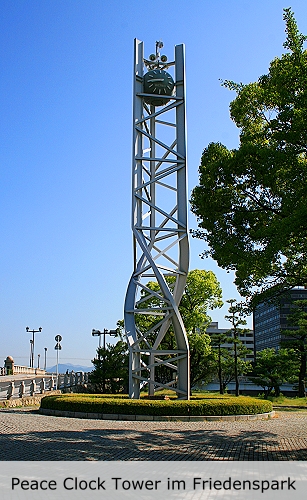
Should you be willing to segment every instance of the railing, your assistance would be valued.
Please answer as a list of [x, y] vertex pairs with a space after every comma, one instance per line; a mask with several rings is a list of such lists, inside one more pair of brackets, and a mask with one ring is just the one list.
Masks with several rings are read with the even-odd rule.
[[45, 375], [46, 371], [42, 369], [38, 368], [34, 368], [25, 366], [18, 365], [14, 365], [13, 372], [12, 374], [10, 370], [5, 367], [1, 367], [0, 370], [0, 376], [13, 375], [18, 375], [22, 374], [27, 375], [25, 374], [32, 375]]
[[72, 372], [67, 374], [59, 374], [58, 379], [56, 384], [56, 375], [52, 374], [44, 377], [24, 378], [13, 379], [4, 381], [0, 381], [0, 400], [15, 398], [20, 398], [28, 396], [33, 396], [37, 394], [41, 394], [58, 389], [64, 392], [73, 392], [78, 386], [80, 387], [88, 383], [88, 372]]

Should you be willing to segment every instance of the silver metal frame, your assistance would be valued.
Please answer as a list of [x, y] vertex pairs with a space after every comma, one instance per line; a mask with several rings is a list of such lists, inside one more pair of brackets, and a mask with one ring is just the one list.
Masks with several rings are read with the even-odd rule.
[[[134, 270], [127, 289], [125, 304], [125, 327], [130, 353], [129, 386], [129, 394], [131, 398], [140, 398], [140, 389], [148, 383], [149, 396], [160, 390], [166, 388], [174, 390], [180, 399], [189, 399], [190, 389], [189, 349], [186, 332], [178, 307], [184, 290], [189, 264], [189, 249], [187, 229], [186, 141], [184, 45], [175, 45], [175, 61], [166, 64], [161, 62], [160, 55], [157, 51], [155, 62], [144, 59], [143, 42], [135, 39], [135, 53], [133, 123], [132, 196], [132, 225], [134, 245]], [[163, 69], [173, 66], [175, 70], [175, 88], [174, 95], [166, 97], [166, 105], [157, 107], [145, 104], [146, 96], [143, 92], [144, 65], [149, 69], [156, 67]], [[140, 314], [161, 319], [148, 332], [142, 332], [137, 326], [136, 316]], [[173, 381], [163, 384], [155, 379], [155, 368], [162, 364], [173, 370]], [[161, 342], [171, 327], [176, 341], [176, 348], [171, 350], [161, 350]], [[147, 285], [148, 281], [156, 281], [160, 287], [158, 291], [151, 290]], [[174, 284], [170, 285], [167, 281], [167, 276], [173, 276]], [[148, 299], [153, 299], [157, 302], [148, 306]]]

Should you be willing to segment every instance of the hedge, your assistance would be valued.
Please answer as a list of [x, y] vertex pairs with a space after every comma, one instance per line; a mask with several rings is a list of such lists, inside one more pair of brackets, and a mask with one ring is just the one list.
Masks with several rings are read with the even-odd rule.
[[220, 416], [258, 414], [271, 412], [273, 408], [271, 401], [242, 396], [236, 397], [229, 396], [217, 398], [203, 397], [199, 399], [185, 400], [148, 400], [144, 399], [136, 400], [115, 396], [80, 394], [63, 394], [61, 395], [53, 395], [44, 397], [41, 402], [41, 408], [48, 409], [65, 411], [91, 413], [138, 415], [169, 416]]

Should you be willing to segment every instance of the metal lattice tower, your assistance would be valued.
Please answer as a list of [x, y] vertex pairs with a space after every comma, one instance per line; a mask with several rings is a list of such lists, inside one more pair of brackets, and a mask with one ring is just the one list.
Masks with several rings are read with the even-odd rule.
[[[129, 391], [131, 398], [140, 398], [140, 388], [147, 384], [151, 396], [157, 390], [165, 388], [173, 389], [181, 399], [189, 399], [190, 388], [189, 367], [189, 347], [184, 325], [178, 308], [185, 286], [189, 262], [189, 249], [187, 229], [186, 143], [185, 106], [185, 82], [184, 45], [175, 45], [175, 61], [167, 62], [166, 56], [160, 56], [159, 49], [163, 47], [162, 42], [156, 42], [156, 54], [152, 54], [148, 60], [144, 59], [143, 42], [135, 40], [133, 117], [132, 214], [132, 225], [134, 244], [134, 270], [127, 289], [125, 304], [125, 328], [130, 352]], [[170, 331], [175, 342], [171, 349], [163, 349], [163, 340]], [[156, 375], [161, 367], [166, 368], [172, 379], [163, 382]], [[174, 69], [174, 77], [165, 71], [168, 67]], [[148, 281], [156, 284], [148, 286]], [[147, 329], [143, 327], [147, 324], [151, 326]]]

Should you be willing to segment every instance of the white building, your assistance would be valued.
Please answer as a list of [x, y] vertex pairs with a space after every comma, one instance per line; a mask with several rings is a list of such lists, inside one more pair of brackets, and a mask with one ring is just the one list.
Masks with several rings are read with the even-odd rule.
[[[254, 361], [254, 334], [253, 330], [245, 329], [244, 328], [244, 332], [239, 334], [239, 339], [246, 348], [252, 351], [251, 353], [246, 356], [245, 360]], [[207, 335], [220, 334], [226, 334], [231, 337], [231, 329], [222, 329], [218, 328], [218, 322], [212, 322], [206, 330]], [[233, 351], [233, 343], [226, 343], [221, 345], [222, 348], [226, 348], [230, 351]]]

